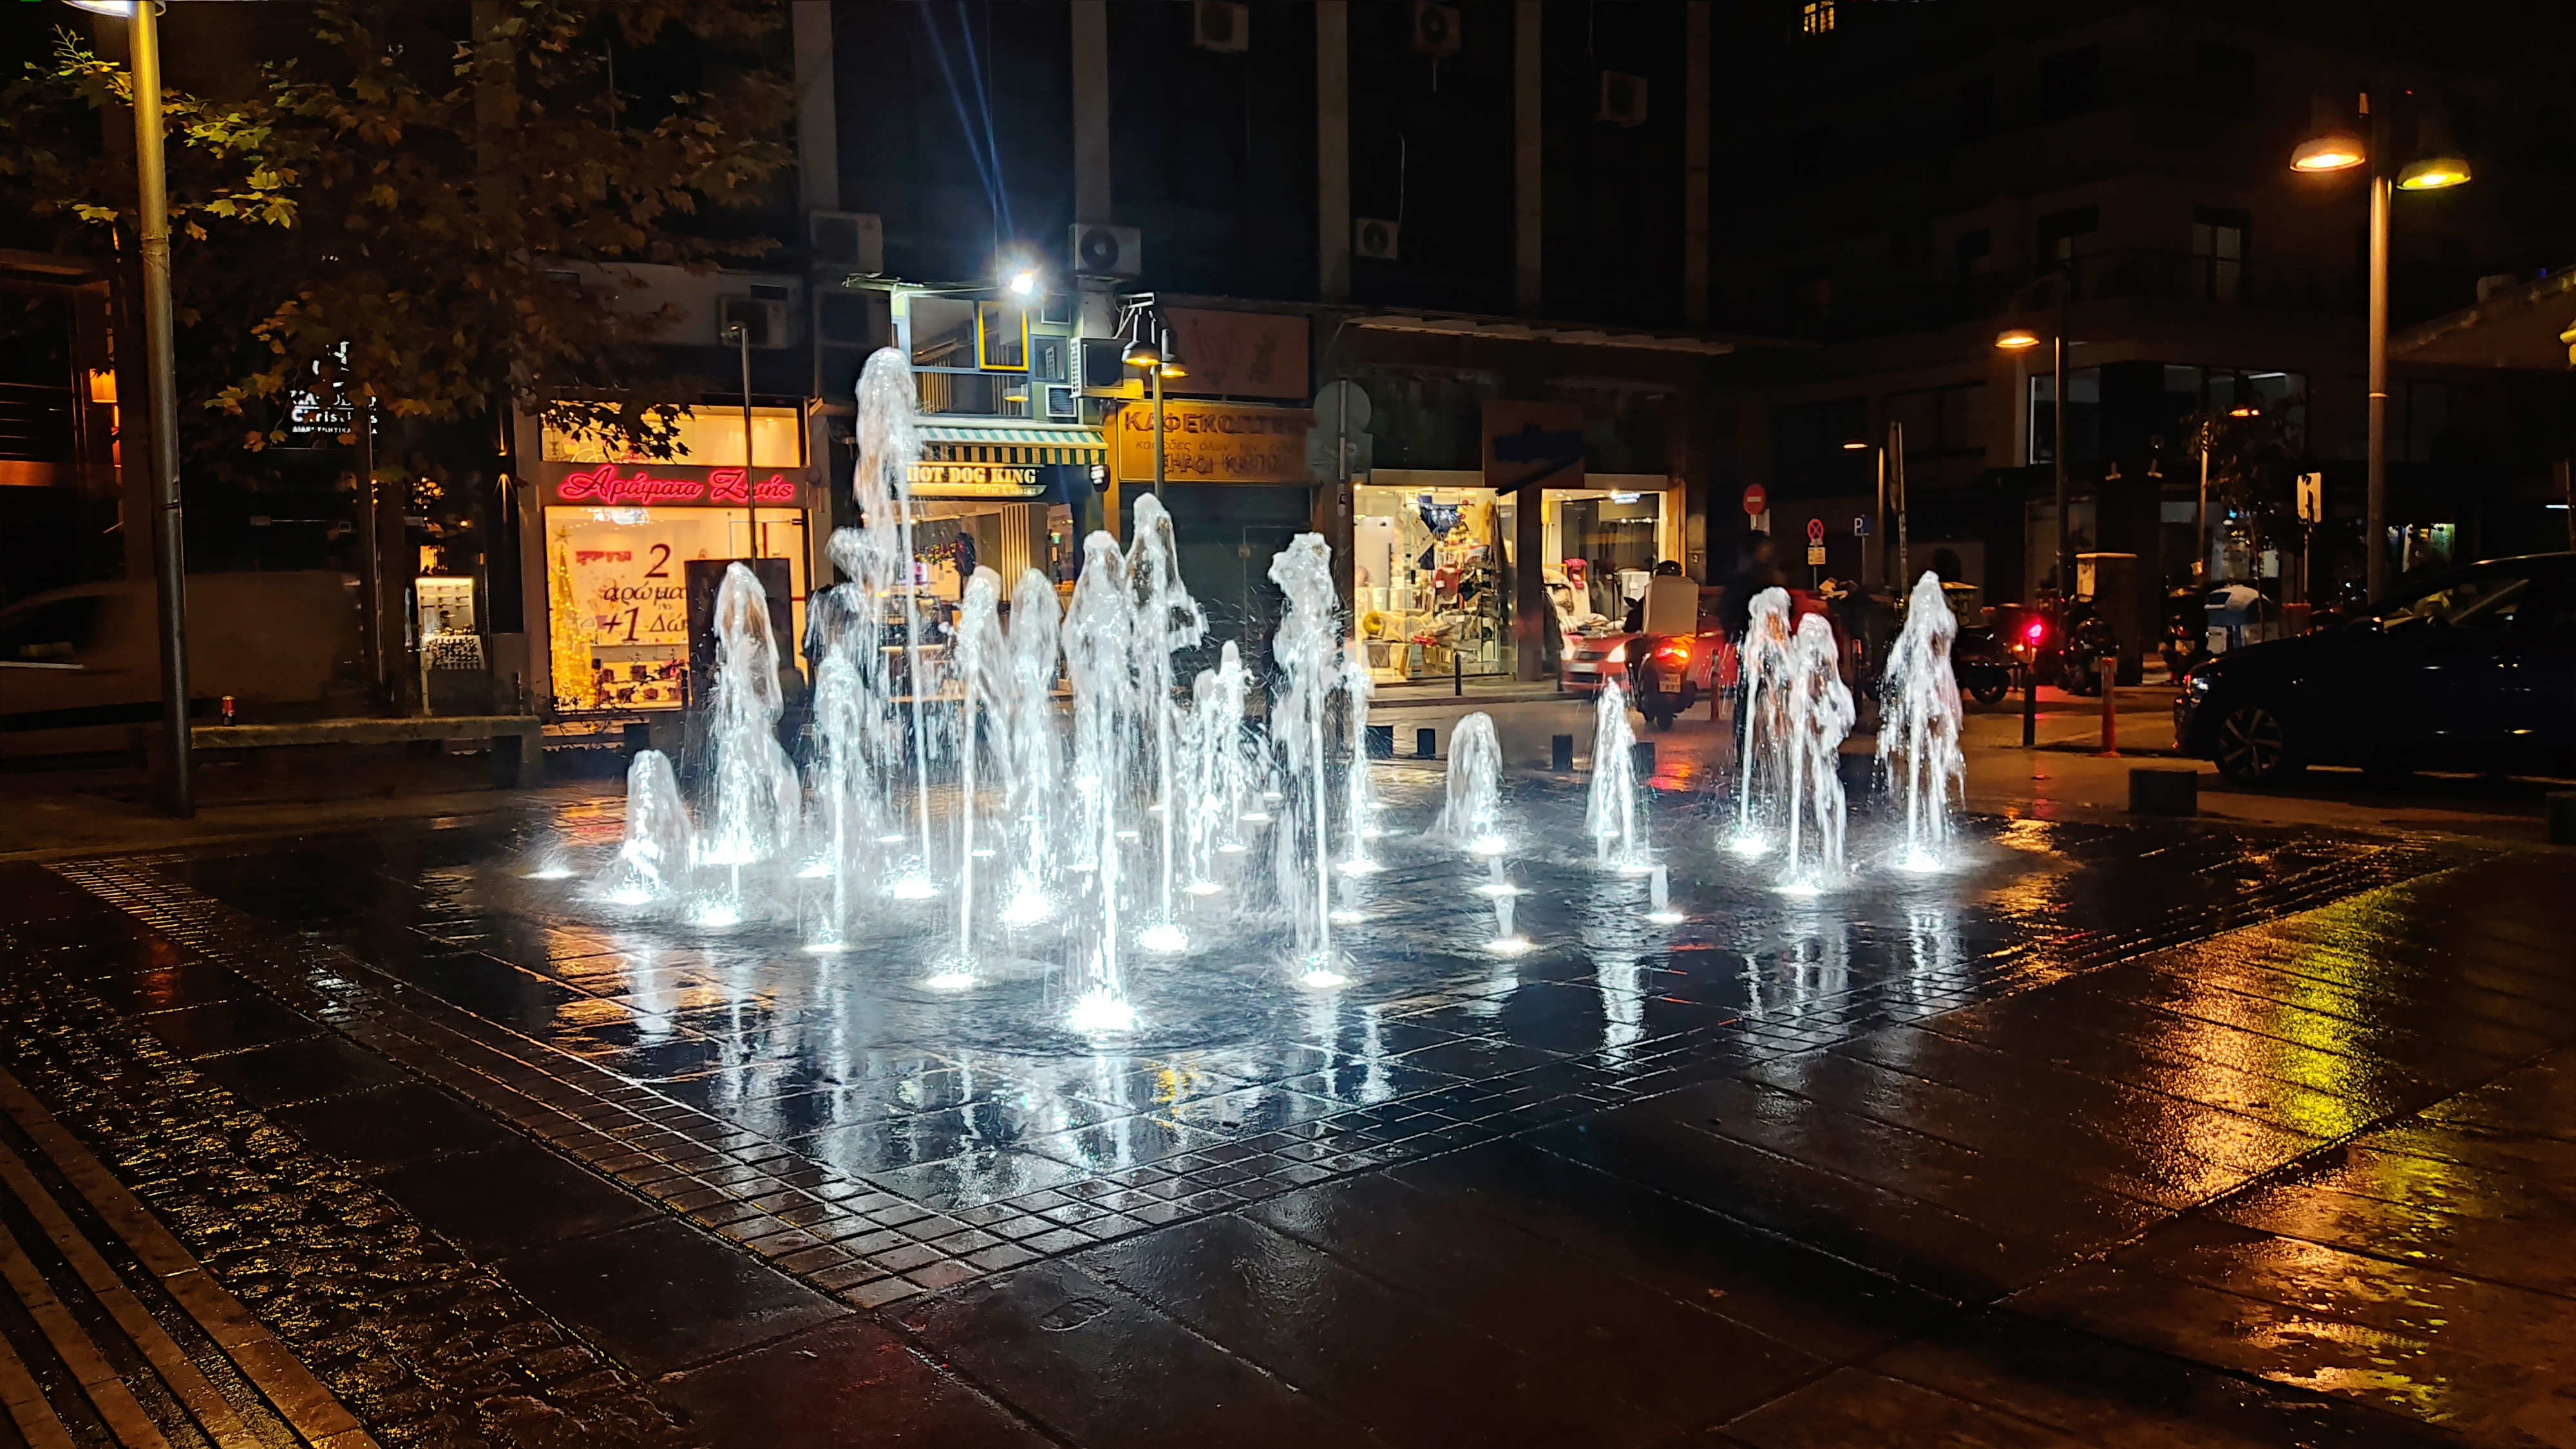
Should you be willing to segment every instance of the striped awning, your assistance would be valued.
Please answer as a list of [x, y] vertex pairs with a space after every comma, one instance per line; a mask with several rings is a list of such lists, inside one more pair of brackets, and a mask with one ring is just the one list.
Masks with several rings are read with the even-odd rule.
[[1014, 419], [978, 425], [945, 420], [919, 427], [925, 463], [973, 463], [1010, 465], [1089, 464], [1106, 462], [1107, 445], [1099, 429], [1074, 425], [1049, 425]]

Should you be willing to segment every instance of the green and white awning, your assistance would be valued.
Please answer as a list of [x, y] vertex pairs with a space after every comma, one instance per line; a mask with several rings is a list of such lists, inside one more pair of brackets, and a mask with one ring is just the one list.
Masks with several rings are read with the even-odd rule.
[[945, 420], [920, 426], [924, 462], [1025, 465], [1105, 463], [1107, 446], [1099, 429], [1074, 425], [1043, 424], [1019, 419], [998, 419], [986, 424]]

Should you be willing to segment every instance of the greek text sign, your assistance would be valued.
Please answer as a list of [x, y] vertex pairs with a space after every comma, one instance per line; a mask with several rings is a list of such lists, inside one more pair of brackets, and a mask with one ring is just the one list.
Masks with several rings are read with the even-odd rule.
[[[1314, 418], [1310, 410], [1167, 401], [1164, 410], [1165, 475], [1175, 482], [1305, 483], [1310, 482], [1303, 449]], [[1150, 403], [1129, 402], [1117, 414], [1114, 429], [1120, 478], [1132, 481], [1154, 478], [1154, 410]]]

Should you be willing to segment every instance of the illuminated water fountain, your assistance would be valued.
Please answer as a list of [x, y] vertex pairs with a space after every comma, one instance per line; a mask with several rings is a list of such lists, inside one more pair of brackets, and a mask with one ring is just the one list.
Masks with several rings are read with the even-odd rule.
[[1897, 861], [1901, 868], [1917, 871], [1937, 870], [1947, 865], [1951, 834], [1950, 797], [1961, 783], [1965, 762], [1958, 742], [1963, 708], [1950, 657], [1957, 628], [1937, 574], [1926, 571], [1912, 590], [1904, 624], [1893, 644], [1887, 667], [1877, 752], [1904, 801], [1905, 839]]

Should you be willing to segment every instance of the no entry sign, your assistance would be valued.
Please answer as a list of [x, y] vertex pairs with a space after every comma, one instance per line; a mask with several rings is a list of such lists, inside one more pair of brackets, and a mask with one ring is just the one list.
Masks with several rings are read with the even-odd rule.
[[1742, 507], [1747, 516], [1758, 516], [1767, 510], [1767, 493], [1762, 485], [1754, 484], [1747, 487], [1742, 494]]

